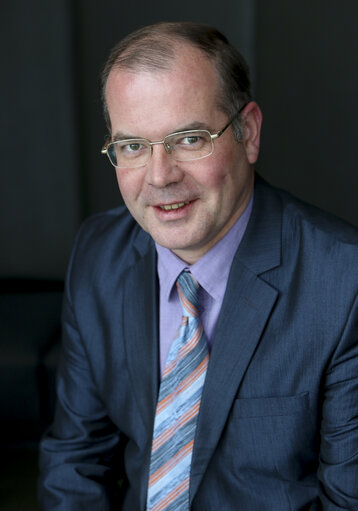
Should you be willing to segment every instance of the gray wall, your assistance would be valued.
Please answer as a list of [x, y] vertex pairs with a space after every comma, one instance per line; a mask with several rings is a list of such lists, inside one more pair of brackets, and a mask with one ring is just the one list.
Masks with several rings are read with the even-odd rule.
[[358, 143], [358, 31], [357, 27], [358, 13], [358, 2], [354, 0], [303, 0], [299, 1], [275, 0], [271, 2], [260, 1], [257, 20], [257, 61], [258, 79], [257, 96], [264, 112], [263, 136], [259, 169], [271, 182], [289, 190], [299, 196], [358, 225], [358, 179], [356, 151]]
[[0, 276], [63, 278], [74, 235], [82, 219], [92, 213], [121, 203], [113, 169], [100, 153], [106, 130], [101, 111], [98, 76], [108, 51], [123, 35], [142, 25], [160, 20], [193, 20], [215, 25], [242, 51], [250, 63], [256, 97], [264, 112], [262, 147], [258, 168], [265, 178], [345, 218], [358, 225], [357, 182], [355, 163], [358, 75], [357, 57], [358, 39], [355, 23], [358, 18], [358, 2], [354, 0], [312, 0], [308, 1], [264, 0], [181, 1], [180, 5], [160, 2], [104, 0], [100, 2], [85, 0], [9, 0], [2, 4], [0, 16], [3, 59], [0, 101], [1, 112], [0, 223]]
[[67, 263], [68, 251], [79, 221], [80, 203], [79, 199], [78, 160], [76, 141], [78, 127], [74, 102], [72, 71], [71, 15], [66, 2], [59, 0], [48, 2], [37, 0], [12, 0], [1, 3], [0, 28], [2, 59], [0, 89], [0, 110], [1, 114], [0, 135], [1, 144], [0, 159], [0, 276], [30, 276], [60, 278]]

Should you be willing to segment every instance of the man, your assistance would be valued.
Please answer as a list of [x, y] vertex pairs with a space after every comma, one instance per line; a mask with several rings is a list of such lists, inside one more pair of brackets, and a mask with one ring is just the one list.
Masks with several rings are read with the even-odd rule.
[[[262, 115], [257, 104], [251, 100], [247, 67], [242, 58], [215, 29], [191, 23], [163, 23], [147, 27], [127, 37], [113, 51], [104, 70], [104, 101], [111, 136], [103, 149], [116, 169], [118, 184], [128, 211], [123, 207], [88, 219], [79, 233], [69, 266], [64, 307], [63, 351], [58, 376], [58, 403], [53, 428], [42, 441], [40, 499], [44, 510], [107, 509], [140, 510], [248, 510], [358, 509], [358, 231], [271, 187], [253, 173], [258, 155]], [[191, 369], [183, 376], [177, 371], [183, 358]]]

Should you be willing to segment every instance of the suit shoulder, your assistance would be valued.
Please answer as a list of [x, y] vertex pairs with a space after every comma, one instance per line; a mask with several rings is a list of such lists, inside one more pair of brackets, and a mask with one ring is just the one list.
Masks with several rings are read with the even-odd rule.
[[113, 243], [115, 239], [118, 242], [131, 239], [137, 235], [141, 230], [138, 225], [130, 214], [125, 206], [121, 206], [114, 209], [92, 215], [84, 221], [80, 227], [77, 237], [77, 243], [81, 245], [84, 244], [91, 246], [105, 243]]
[[[261, 214], [263, 226], [259, 231], [266, 241], [263, 249], [270, 253], [274, 251], [277, 256], [274, 260], [275, 264], [265, 276], [265, 280], [283, 293], [301, 293], [303, 289], [309, 288], [308, 295], [322, 299], [322, 295], [333, 297], [336, 302], [344, 304], [349, 310], [358, 293], [358, 229], [346, 222], [316, 207], [306, 203], [286, 192], [272, 187], [264, 183], [258, 192], [258, 197], [262, 210]], [[251, 257], [255, 257], [255, 252], [251, 249], [249, 253]], [[255, 233], [255, 229], [251, 228], [251, 238]]]
[[148, 234], [144, 232], [130, 214], [125, 205], [111, 210], [93, 215], [84, 221], [78, 232], [72, 253], [70, 264], [69, 273], [93, 280], [95, 276], [107, 278], [111, 271], [123, 273], [136, 261], [147, 248], [151, 242]]
[[292, 234], [297, 233], [305, 234], [310, 237], [311, 241], [315, 240], [324, 242], [340, 244], [350, 246], [358, 251], [358, 228], [348, 222], [333, 215], [317, 207], [307, 203], [282, 190], [277, 190], [283, 205], [283, 219], [285, 231]]

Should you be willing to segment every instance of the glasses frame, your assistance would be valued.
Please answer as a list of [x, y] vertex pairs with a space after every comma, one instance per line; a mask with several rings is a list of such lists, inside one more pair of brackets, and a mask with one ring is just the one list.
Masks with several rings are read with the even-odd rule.
[[[182, 160], [172, 157], [177, 161], [197, 161], [208, 157], [212, 155], [214, 151], [214, 146], [213, 141], [219, 138], [232, 123], [235, 119], [240, 114], [247, 104], [246, 102], [234, 115], [222, 129], [213, 134], [204, 129], [186, 130], [171, 133], [165, 136], [163, 140], [159, 141], [153, 141], [143, 138], [138, 138], [124, 139], [112, 142], [110, 136], [108, 136], [101, 150], [101, 154], [106, 154], [111, 164], [116, 168], [122, 169], [123, 168], [140, 168], [146, 165], [152, 157], [153, 151], [153, 146], [156, 145], [162, 144], [169, 155], [172, 155], [172, 147], [166, 142], [166, 138], [179, 135], [189, 135], [193, 133], [204, 132], [210, 136], [211, 140], [212, 148], [210, 153], [204, 156], [187, 160]], [[117, 143], [118, 142], [132, 142], [145, 142], [150, 148], [150, 155], [146, 163], [136, 166], [122, 166], [114, 165], [108, 152], [109, 146]]]

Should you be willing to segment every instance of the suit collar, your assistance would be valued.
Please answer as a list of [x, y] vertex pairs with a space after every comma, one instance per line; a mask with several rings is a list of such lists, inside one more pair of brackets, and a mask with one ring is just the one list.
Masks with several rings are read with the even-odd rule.
[[145, 232], [140, 231], [134, 243], [138, 253], [139, 257], [129, 269], [124, 279], [123, 286], [123, 334], [130, 376], [133, 383], [133, 390], [147, 431], [152, 431], [153, 421], [158, 391], [159, 375], [159, 337], [158, 320], [159, 316], [158, 305], [159, 290], [156, 269], [156, 254], [154, 244]]
[[[235, 257], [234, 261], [240, 260], [246, 267], [258, 275], [279, 265], [281, 260], [281, 241], [282, 207], [281, 199], [277, 193], [270, 185], [257, 174], [255, 175], [254, 202], [251, 215], [246, 230]], [[149, 250], [155, 255], [155, 245], [150, 235], [138, 227], [138, 231], [133, 243], [134, 247], [138, 254], [139, 258], [145, 257]], [[156, 271], [156, 267], [152, 269]]]
[[282, 220], [282, 203], [278, 193], [257, 174], [255, 175], [254, 203], [252, 213], [244, 236], [236, 255], [234, 262], [239, 261], [255, 274], [259, 275], [280, 265], [281, 261], [281, 242]]

